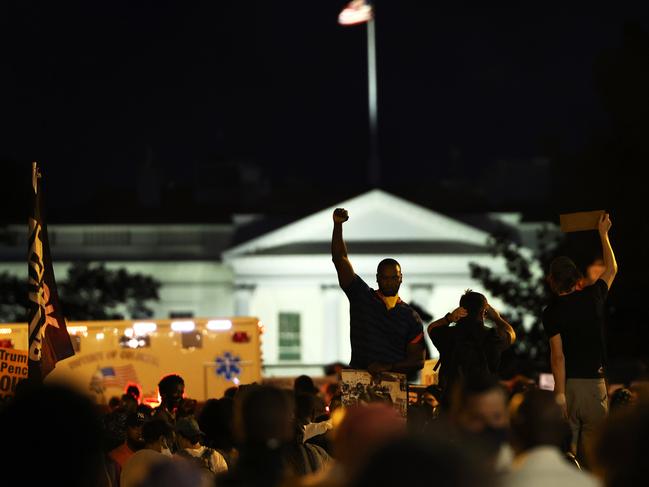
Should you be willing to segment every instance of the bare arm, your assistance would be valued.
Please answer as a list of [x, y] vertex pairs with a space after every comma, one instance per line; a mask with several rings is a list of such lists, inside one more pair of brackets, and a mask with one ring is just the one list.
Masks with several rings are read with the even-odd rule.
[[554, 390], [557, 401], [561, 406], [564, 412], [564, 415], [567, 416], [565, 389], [566, 378], [565, 375], [565, 358], [563, 352], [561, 334], [557, 334], [550, 338], [551, 358], [551, 367], [554, 378], [555, 384]]
[[454, 322], [456, 322], [460, 319], [467, 316], [467, 310], [461, 307], [458, 307], [450, 313], [448, 313], [443, 317], [430, 323], [427, 329], [429, 336], [433, 329], [438, 328], [442, 326], [447, 326]]
[[605, 269], [600, 278], [605, 281], [609, 290], [617, 273], [618, 268], [614, 253], [608, 236], [608, 232], [612, 225], [610, 218], [608, 213], [604, 213], [600, 219], [598, 227], [602, 246], [604, 263]]
[[341, 208], [337, 208], [333, 214], [334, 225], [333, 229], [331, 249], [332, 259], [336, 269], [338, 277], [339, 285], [344, 289], [350, 286], [354, 278], [355, 273], [348, 257], [345, 243], [343, 239], [343, 232], [342, 228], [343, 224], [349, 217], [347, 211]]
[[516, 339], [516, 335], [514, 330], [512, 326], [493, 308], [489, 305], [487, 305], [487, 317], [494, 322], [497, 331], [499, 335], [503, 336], [507, 336], [509, 341], [509, 345], [513, 344]]

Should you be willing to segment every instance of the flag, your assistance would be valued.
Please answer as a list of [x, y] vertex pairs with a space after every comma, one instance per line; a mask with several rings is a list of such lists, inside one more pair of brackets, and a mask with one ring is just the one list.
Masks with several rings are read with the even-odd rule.
[[132, 364], [128, 364], [124, 366], [115, 366], [101, 367], [96, 371], [91, 380], [91, 388], [94, 390], [102, 390], [109, 387], [114, 387], [124, 389], [128, 383], [139, 383], [136, 372]]
[[74, 349], [59, 305], [56, 284], [52, 264], [46, 225], [42, 214], [41, 175], [37, 164], [35, 161], [32, 165], [32, 184], [33, 198], [32, 213], [29, 219], [28, 259], [29, 281], [29, 305], [28, 312], [29, 334], [29, 379], [36, 381], [42, 381], [54, 368], [57, 362], [74, 355]]
[[372, 5], [365, 0], [353, 0], [346, 5], [346, 6], [340, 13], [338, 17], [338, 23], [341, 25], [353, 25], [368, 22], [374, 17]]

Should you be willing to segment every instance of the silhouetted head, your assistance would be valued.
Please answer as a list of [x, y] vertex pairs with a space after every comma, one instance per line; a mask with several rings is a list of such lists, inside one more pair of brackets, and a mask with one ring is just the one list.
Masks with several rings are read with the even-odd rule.
[[582, 277], [582, 276], [574, 262], [569, 258], [565, 256], [561, 256], [554, 259], [550, 265], [550, 269], [547, 280], [552, 290], [555, 294], [564, 294], [573, 291], [575, 287]]
[[301, 424], [306, 424], [314, 421], [315, 415], [315, 399], [313, 394], [300, 393], [295, 395], [295, 416], [297, 421]]
[[147, 448], [153, 449], [159, 452], [163, 449], [168, 448], [174, 443], [174, 439], [175, 437], [173, 427], [163, 419], [153, 419], [144, 423], [142, 427], [142, 438]]
[[467, 310], [469, 319], [483, 321], [486, 313], [487, 305], [487, 299], [483, 294], [467, 289], [459, 302], [460, 306]]
[[110, 411], [114, 411], [115, 410], [120, 406], [121, 402], [120, 398], [117, 396], [113, 396], [109, 399], [108, 404], [108, 406]]
[[[31, 485], [64, 485], [74, 487], [98, 485], [102, 474], [103, 452], [101, 423], [94, 404], [83, 395], [62, 385], [47, 384], [31, 386], [21, 391], [0, 413], [0, 422], [2, 426], [3, 440], [0, 444], [0, 457], [7, 469], [25, 464], [26, 458], [37, 451], [41, 452], [37, 460], [30, 456], [31, 469], [24, 471], [23, 481]], [[74, 464], [74, 468], [63, 468], [70, 465], [71, 460]], [[44, 448], [46, 442], [49, 446]], [[13, 483], [6, 480], [7, 484]]]
[[135, 384], [129, 384], [126, 390], [126, 393], [132, 395], [136, 400], [139, 404], [140, 395], [141, 397], [141, 392], [139, 386]]
[[179, 405], [184, 393], [184, 380], [178, 375], [172, 374], [166, 376], [159, 381], [158, 388], [162, 403], [162, 404], [168, 407], [174, 407]]
[[225, 450], [229, 450], [234, 446], [233, 429], [234, 401], [229, 398], [225, 397], [220, 399], [209, 399], [203, 406], [197, 419], [200, 429], [206, 434], [206, 444], [211, 447]]
[[336, 459], [344, 467], [346, 472], [352, 474], [363, 466], [369, 457], [378, 449], [385, 444], [406, 434], [406, 421], [399, 416], [394, 408], [382, 403], [370, 403], [372, 404], [352, 406], [343, 410], [342, 422], [334, 429], [334, 443], [333, 447]]
[[313, 379], [309, 376], [305, 375], [302, 375], [297, 377], [294, 381], [294, 390], [295, 394], [305, 393], [308, 394], [317, 394], [318, 390], [315, 386]]
[[235, 435], [240, 445], [248, 447], [260, 447], [275, 449], [291, 440], [293, 436], [293, 406], [290, 402], [290, 397], [281, 390], [270, 386], [252, 385], [240, 388], [235, 404]]
[[508, 427], [509, 417], [507, 407], [507, 395], [505, 390], [495, 377], [488, 376], [471, 378], [463, 382], [458, 382], [454, 387], [451, 397], [451, 415], [454, 422], [461, 430], [470, 433], [480, 433], [487, 429], [500, 429]]
[[380, 292], [385, 296], [397, 296], [402, 280], [401, 268], [399, 263], [395, 259], [388, 258], [381, 261], [378, 265], [376, 278]]
[[598, 437], [592, 452], [591, 464], [595, 473], [604, 480], [604, 484], [608, 487], [622, 487], [640, 485], [645, 485], [649, 476], [649, 463], [647, 459], [647, 439], [649, 435], [649, 403], [641, 402], [634, 406], [615, 411], [599, 426]]
[[370, 456], [369, 461], [360, 467], [359, 473], [351, 484], [354, 487], [374, 487], [380, 485], [392, 486], [405, 485], [426, 485], [431, 484], [430, 478], [434, 477], [436, 485], [457, 487], [488, 486], [493, 485], [491, 477], [487, 469], [482, 467], [479, 456], [467, 445], [451, 442], [446, 431], [435, 431], [436, 435], [427, 438], [421, 437], [409, 437], [396, 439], [382, 446], [377, 452]]
[[516, 452], [522, 452], [538, 446], [553, 446], [560, 449], [565, 442], [567, 437], [570, 433], [569, 425], [563, 417], [561, 408], [556, 401], [554, 393], [550, 391], [537, 389], [529, 391], [523, 394], [517, 394], [513, 397], [510, 405], [511, 419], [512, 442]]
[[238, 386], [234, 386], [227, 388], [224, 392], [223, 397], [231, 399], [234, 399], [236, 395], [238, 390]]
[[[174, 427], [176, 434], [176, 438], [179, 446], [186, 448], [191, 447], [188, 445], [195, 445], [201, 442], [205, 436], [204, 432], [200, 428], [198, 423], [194, 417], [184, 417], [177, 420]], [[183, 438], [187, 442], [182, 442]]]
[[130, 394], [126, 393], [121, 396], [121, 400], [120, 409], [124, 411], [128, 414], [136, 412], [138, 406], [137, 399]]

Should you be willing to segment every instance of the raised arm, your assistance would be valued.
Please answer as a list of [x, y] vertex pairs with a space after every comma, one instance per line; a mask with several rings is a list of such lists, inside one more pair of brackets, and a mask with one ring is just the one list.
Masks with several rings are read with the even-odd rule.
[[507, 336], [509, 341], [509, 345], [513, 344], [516, 340], [516, 336], [515, 332], [513, 328], [494, 308], [487, 304], [487, 318], [493, 321], [496, 326], [497, 333], [502, 336]]
[[343, 233], [342, 229], [343, 223], [349, 219], [348, 212], [342, 208], [337, 208], [333, 214], [333, 219], [334, 223], [331, 248], [332, 258], [334, 264], [337, 272], [339, 284], [344, 290], [349, 287], [354, 279], [355, 273], [348, 257], [345, 243], [343, 239]]
[[609, 214], [605, 212], [600, 218], [598, 228], [602, 246], [604, 263], [605, 269], [600, 278], [605, 281], [609, 290], [617, 273], [618, 268], [614, 253], [608, 236], [608, 232], [612, 225]]
[[443, 317], [430, 323], [427, 328], [427, 331], [430, 336], [431, 331], [442, 326], [447, 326], [454, 322], [456, 322], [460, 319], [469, 315], [465, 308], [459, 307], [454, 310]]

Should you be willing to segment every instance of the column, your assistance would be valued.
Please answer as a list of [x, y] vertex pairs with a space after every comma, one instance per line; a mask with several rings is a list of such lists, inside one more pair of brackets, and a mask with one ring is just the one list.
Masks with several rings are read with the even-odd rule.
[[[413, 284], [411, 287], [411, 297], [410, 302], [418, 305], [424, 310], [432, 315], [433, 313], [431, 308], [433, 287], [431, 284]], [[428, 335], [425, 328], [429, 323], [424, 322], [424, 337], [429, 350], [431, 353], [431, 359], [440, 356], [437, 350], [433, 345]]]
[[323, 300], [323, 328], [322, 332], [323, 342], [323, 349], [322, 359], [324, 363], [331, 363], [340, 360], [339, 354], [340, 352], [339, 348], [340, 326], [339, 320], [340, 312], [340, 302], [342, 291], [338, 285], [321, 285]]
[[235, 316], [250, 316], [251, 314], [250, 305], [253, 293], [255, 289], [255, 285], [251, 284], [239, 284], [235, 286], [234, 295], [235, 307], [234, 305]]

